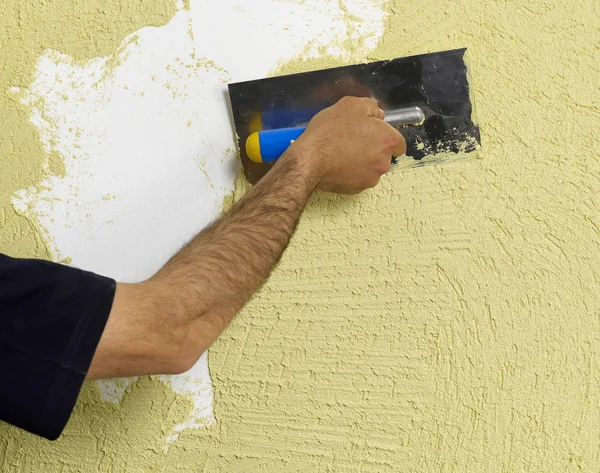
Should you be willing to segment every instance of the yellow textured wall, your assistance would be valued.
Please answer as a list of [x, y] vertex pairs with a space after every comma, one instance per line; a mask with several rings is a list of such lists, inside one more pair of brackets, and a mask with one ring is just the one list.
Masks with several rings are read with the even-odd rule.
[[[0, 425], [0, 465], [3, 472], [146, 471], [267, 472], [298, 471], [365, 472], [431, 471], [452, 472], [597, 471], [600, 467], [600, 240], [599, 87], [600, 5], [596, 2], [559, 1], [391, 0], [387, 31], [372, 60], [464, 46], [469, 48], [477, 115], [482, 130], [483, 150], [477, 158], [449, 166], [418, 169], [390, 174], [378, 189], [352, 199], [319, 194], [310, 203], [290, 247], [268, 284], [258, 293], [210, 352], [211, 375], [215, 384], [217, 425], [206, 431], [185, 431], [175, 446], [164, 452], [164, 436], [190, 409], [189, 402], [149, 379], [132, 386], [120, 407], [101, 403], [95, 386], [86, 387], [72, 423], [59, 443], [49, 444]], [[295, 62], [288, 71], [314, 67], [316, 63]], [[323, 59], [321, 65], [334, 64], [335, 60]]]
[[136, 0], [116, 1], [82, 0], [28, 1], [0, 0], [0, 250], [13, 256], [50, 258], [52, 253], [34, 214], [18, 212], [12, 205], [12, 195], [20, 189], [37, 185], [48, 175], [63, 175], [65, 171], [61, 158], [56, 152], [46, 152], [39, 139], [39, 132], [29, 120], [30, 108], [22, 105], [12, 88], [27, 88], [32, 81], [37, 59], [47, 49], [54, 49], [69, 55], [77, 61], [85, 61], [91, 58], [115, 54], [125, 37], [144, 26], [151, 25], [157, 26], [166, 23], [176, 11], [175, 0], [162, 0], [151, 2]]

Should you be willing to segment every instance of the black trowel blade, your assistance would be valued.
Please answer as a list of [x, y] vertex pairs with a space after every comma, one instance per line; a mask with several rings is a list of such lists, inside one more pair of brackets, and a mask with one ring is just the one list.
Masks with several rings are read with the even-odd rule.
[[480, 147], [480, 131], [474, 122], [467, 67], [464, 59], [466, 48], [390, 60], [230, 84], [229, 92], [244, 172], [250, 182], [255, 183], [270, 169], [270, 165], [254, 163], [247, 157], [244, 144], [251, 133], [262, 130], [305, 125], [319, 111], [333, 104], [346, 95], [367, 96], [376, 98], [384, 110], [393, 110], [413, 106], [419, 106], [425, 114], [425, 121], [417, 126], [410, 126], [400, 129], [407, 141], [407, 156], [399, 160], [403, 166], [416, 166], [462, 156]]

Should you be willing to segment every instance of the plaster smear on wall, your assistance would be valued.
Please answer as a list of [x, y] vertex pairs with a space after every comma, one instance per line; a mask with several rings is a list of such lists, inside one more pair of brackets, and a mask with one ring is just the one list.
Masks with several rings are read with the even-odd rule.
[[[152, 274], [167, 258], [218, 214], [223, 197], [232, 189], [236, 166], [233, 137], [225, 95], [227, 82], [264, 76], [279, 63], [293, 56], [311, 57], [320, 54], [338, 54], [350, 60], [374, 49], [383, 32], [384, 11], [379, 0], [277, 2], [266, 0], [253, 3], [251, 12], [244, 2], [190, 2], [162, 29], [146, 28], [129, 35], [114, 54], [83, 61], [58, 49], [48, 48], [38, 60], [34, 82], [11, 84], [9, 98], [31, 112], [30, 119], [40, 133], [43, 150], [55, 160], [42, 162], [41, 182], [31, 180], [12, 195], [12, 210], [33, 222], [40, 222], [56, 259], [124, 281], [138, 281]], [[98, 383], [103, 400], [118, 404], [124, 397], [133, 397], [141, 382], [158, 399], [164, 397], [161, 381], [191, 400], [172, 401], [165, 427], [178, 417], [179, 423], [160, 430], [168, 443], [173, 443], [184, 429], [203, 427], [213, 422], [211, 386], [205, 354], [191, 372], [179, 377], [155, 377], [149, 386], [146, 380], [128, 379]], [[84, 410], [107, 410], [96, 401], [78, 404]], [[48, 172], [54, 161], [62, 172]], [[348, 48], [348, 37], [355, 37], [358, 43]], [[25, 256], [50, 256], [30, 253]]]
[[109, 2], [87, 2], [83, 4], [68, 1], [52, 2], [15, 2], [0, 0], [0, 56], [2, 60], [0, 64], [0, 157], [2, 161], [2, 172], [0, 176], [0, 246], [3, 252], [16, 256], [51, 258], [51, 252], [39, 226], [36, 215], [32, 213], [23, 213], [12, 207], [12, 196], [17, 190], [37, 184], [49, 174], [63, 176], [65, 171], [59, 155], [51, 149], [44, 149], [41, 145], [38, 131], [28, 119], [29, 110], [21, 105], [12, 92], [31, 83], [38, 58], [47, 48], [59, 49], [78, 61], [113, 53], [126, 35], [146, 25], [158, 25], [166, 23], [176, 11], [173, 0], [159, 1], [145, 7], [138, 1], [126, 1], [113, 5]]

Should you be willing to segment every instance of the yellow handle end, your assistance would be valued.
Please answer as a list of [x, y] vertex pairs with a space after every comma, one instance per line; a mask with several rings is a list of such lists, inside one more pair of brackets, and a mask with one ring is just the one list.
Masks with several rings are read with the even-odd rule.
[[262, 163], [263, 161], [261, 153], [259, 133], [255, 132], [250, 135], [247, 140], [246, 145], [246, 152], [249, 158], [254, 162], [258, 163]]

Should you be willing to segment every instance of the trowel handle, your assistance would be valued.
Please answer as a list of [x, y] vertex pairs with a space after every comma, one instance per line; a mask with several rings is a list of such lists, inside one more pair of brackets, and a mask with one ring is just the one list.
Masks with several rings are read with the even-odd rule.
[[[246, 151], [249, 158], [256, 163], [269, 163], [277, 161], [285, 152], [288, 148], [306, 129], [306, 127], [293, 127], [261, 131], [254, 133], [249, 137], [246, 143]], [[425, 119], [425, 115], [422, 109], [415, 106], [411, 106], [386, 112], [385, 121], [393, 127], [402, 127], [412, 125], [422, 125]]]
[[246, 151], [249, 158], [256, 163], [269, 163], [277, 161], [285, 152], [289, 147], [306, 129], [306, 127], [294, 127], [290, 128], [285, 128], [270, 130], [265, 130], [254, 133], [249, 137], [246, 143]]

